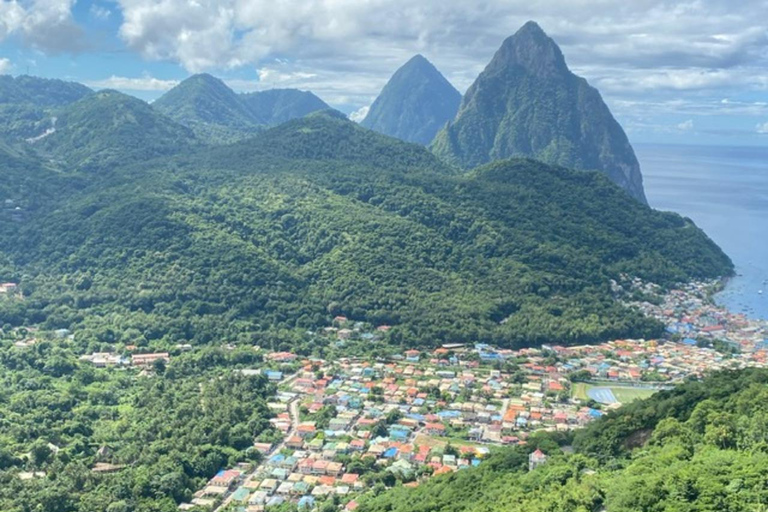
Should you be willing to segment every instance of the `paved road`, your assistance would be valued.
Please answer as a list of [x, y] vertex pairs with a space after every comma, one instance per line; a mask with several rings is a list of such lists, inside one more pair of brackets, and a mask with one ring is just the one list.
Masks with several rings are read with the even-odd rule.
[[[289, 404], [288, 411], [291, 418], [291, 428], [282, 441], [273, 447], [269, 453], [265, 455], [263, 461], [249, 472], [241, 477], [234, 489], [241, 487], [244, 483], [248, 481], [263, 469], [270, 455], [274, 453], [278, 453], [285, 448], [285, 441], [296, 434], [298, 425], [300, 421], [299, 410], [299, 400], [300, 394], [293, 398]], [[231, 503], [234, 492], [230, 490], [220, 505], [213, 512], [221, 512]], [[278, 383], [279, 386], [286, 385], [291, 382], [297, 377], [298, 373], [287, 377]]]

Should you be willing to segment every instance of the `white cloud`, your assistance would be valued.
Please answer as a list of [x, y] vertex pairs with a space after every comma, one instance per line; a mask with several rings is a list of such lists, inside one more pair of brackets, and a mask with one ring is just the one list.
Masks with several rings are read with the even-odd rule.
[[349, 114], [349, 119], [355, 122], [359, 123], [363, 121], [369, 112], [370, 108], [369, 106], [365, 106]]
[[[463, 0], [116, 0], [98, 0], [90, 9], [91, 18], [109, 17], [120, 19], [119, 35], [128, 48], [148, 59], [177, 62], [190, 72], [229, 70], [235, 68], [255, 69], [254, 80], [228, 81], [237, 90], [261, 90], [272, 87], [294, 87], [311, 90], [327, 101], [351, 111], [371, 103], [393, 71], [417, 52], [429, 58], [459, 90], [465, 90], [482, 70], [503, 40], [529, 19], [535, 19], [560, 45], [571, 68], [599, 88], [622, 122], [648, 123], [646, 106], [663, 117], [669, 105], [684, 119], [695, 118], [694, 106], [703, 106], [709, 113], [758, 116], [751, 124], [763, 119], [767, 109], [757, 104], [742, 103], [750, 91], [768, 91], [768, 33], [764, 21], [768, 16], [767, 0], [636, 0], [628, 3], [611, 0], [482, 0], [474, 2]], [[78, 49], [84, 41], [70, 13], [76, 0], [0, 0], [0, 40], [13, 35], [31, 46], [49, 52]], [[667, 118], [653, 120], [674, 130], [676, 125]], [[144, 80], [132, 87], [164, 87]]]
[[82, 50], [85, 46], [84, 35], [81, 29], [76, 25], [72, 16], [72, 10], [75, 0], [33, 0], [26, 2], [20, 2], [16, 0], [3, 0], [0, 4], [0, 41], [12, 35], [19, 35], [24, 43], [34, 48], [50, 53], [55, 53]]
[[756, 130], [758, 134], [768, 134], [768, 120], [767, 122], [761, 123], [756, 126]]
[[268, 84], [295, 83], [301, 81], [305, 81], [317, 77], [318, 74], [298, 71], [290, 72], [284, 72], [274, 68], [264, 67], [256, 70], [260, 81]]
[[109, 19], [112, 13], [109, 9], [103, 6], [98, 5], [94, 3], [91, 6], [89, 10], [90, 16], [96, 19], [103, 21]]
[[159, 79], [149, 76], [144, 76], [137, 78], [132, 78], [113, 75], [106, 79], [86, 82], [84, 83], [92, 88], [101, 89], [114, 89], [126, 91], [167, 91], [179, 83], [175, 80], [165, 80]]
[[694, 124], [693, 120], [689, 119], [685, 121], [678, 124], [677, 125], [677, 129], [681, 131], [690, 131], [694, 128]]
[[535, 19], [561, 45], [569, 65], [612, 99], [648, 98], [649, 93], [670, 96], [680, 91], [711, 92], [722, 98], [733, 89], [768, 89], [768, 35], [763, 22], [768, 13], [765, 0], [747, 0], [737, 3], [727, 0], [637, 0], [629, 3], [610, 0], [562, 0], [532, 3], [525, 0], [442, 1], [379, 0], [116, 0], [124, 18], [119, 33], [127, 45], [147, 58], [176, 61], [192, 72], [255, 66], [263, 84], [247, 86], [258, 90], [270, 86], [310, 88], [322, 96], [346, 101], [358, 108], [371, 102], [393, 71], [415, 53], [424, 53], [461, 91], [468, 87], [504, 39], [529, 19]]
[[0, 75], [10, 73], [11, 70], [13, 66], [11, 61], [7, 58], [0, 58]]

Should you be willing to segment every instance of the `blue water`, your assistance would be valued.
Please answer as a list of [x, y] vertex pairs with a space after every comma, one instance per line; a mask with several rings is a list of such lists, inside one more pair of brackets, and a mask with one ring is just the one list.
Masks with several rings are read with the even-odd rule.
[[768, 147], [735, 147], [656, 145], [637, 145], [635, 149], [644, 175], [646, 193], [651, 206], [657, 209], [675, 211], [694, 220], [733, 260], [739, 275], [731, 280], [726, 288], [716, 299], [733, 312], [743, 312], [754, 318], [768, 319]]

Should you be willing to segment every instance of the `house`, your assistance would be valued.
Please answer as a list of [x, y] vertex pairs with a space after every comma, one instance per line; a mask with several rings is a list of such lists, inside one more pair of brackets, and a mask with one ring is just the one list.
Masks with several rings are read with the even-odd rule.
[[279, 486], [279, 482], [274, 479], [268, 478], [263, 480], [259, 486], [259, 489], [264, 492], [270, 497], [276, 491]]
[[287, 448], [292, 449], [297, 449], [299, 450], [303, 448], [304, 442], [303, 438], [295, 435], [288, 438], [285, 444]]
[[424, 430], [427, 434], [434, 435], [444, 435], [446, 428], [443, 424], [439, 423], [427, 423], [424, 428]]
[[268, 498], [268, 494], [263, 491], [255, 491], [247, 502], [251, 505], [262, 505], [266, 502]]
[[417, 350], [413, 349], [405, 351], [406, 360], [410, 362], [418, 362], [421, 354], [421, 352]]
[[540, 449], [536, 449], [535, 451], [529, 454], [529, 471], [533, 471], [533, 470], [547, 462], [548, 458]]
[[240, 477], [240, 472], [233, 470], [221, 470], [209, 481], [210, 485], [228, 488]]
[[315, 505], [315, 498], [310, 495], [305, 495], [300, 498], [298, 502], [298, 509], [313, 509]]
[[138, 367], [149, 367], [153, 365], [156, 361], [163, 361], [166, 363], [170, 361], [169, 353], [162, 353], [134, 354], [131, 357], [131, 362], [133, 366]]
[[255, 442], [253, 445], [254, 449], [258, 451], [259, 453], [264, 454], [262, 455], [267, 454], [271, 451], [272, 447], [272, 443], [267, 443]]
[[300, 437], [304, 439], [314, 436], [316, 432], [316, 428], [314, 424], [304, 423], [306, 424], [300, 424], [297, 428], [297, 432]]

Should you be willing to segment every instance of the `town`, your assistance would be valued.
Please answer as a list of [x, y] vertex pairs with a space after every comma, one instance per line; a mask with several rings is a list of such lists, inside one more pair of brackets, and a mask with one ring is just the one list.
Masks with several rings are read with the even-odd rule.
[[[288, 502], [309, 510], [329, 498], [346, 510], [356, 509], [355, 495], [374, 485], [391, 485], [398, 481], [411, 486], [432, 475], [456, 471], [480, 464], [494, 446], [524, 444], [531, 433], [541, 430], [564, 431], [578, 428], [625, 402], [644, 397], [685, 379], [724, 369], [766, 365], [768, 323], [732, 314], [709, 301], [713, 283], [693, 283], [653, 301], [633, 303], [647, 315], [665, 322], [670, 340], [616, 340], [596, 345], [569, 347], [553, 345], [535, 349], [507, 350], [480, 344], [473, 345], [451, 344], [430, 351], [408, 350], [384, 360], [343, 358], [338, 360], [305, 359], [288, 352], [269, 353], [270, 369], [265, 371], [269, 379], [279, 382], [272, 422], [285, 436], [280, 444], [255, 443], [255, 447], [265, 456], [256, 466], [222, 470], [183, 509], [198, 506], [256, 512]], [[343, 341], [364, 335], [341, 316], [325, 332]], [[546, 462], [547, 455], [536, 450], [530, 456], [530, 468]], [[649, 296], [656, 296], [657, 290], [638, 281], [631, 285]]]
[[[497, 446], [526, 444], [528, 437], [539, 431], [567, 432], [583, 426], [624, 403], [645, 397], [689, 378], [699, 378], [718, 370], [765, 366], [768, 353], [768, 322], [732, 313], [710, 301], [717, 282], [692, 283], [663, 294], [653, 285], [634, 280], [615, 285], [616, 297], [666, 326], [666, 337], [656, 340], [614, 340], [594, 345], [564, 346], [554, 343], [537, 348], [510, 349], [481, 344], [445, 344], [436, 348], [401, 350], [377, 357], [312, 357], [291, 352], [252, 347], [263, 356], [263, 365], [235, 370], [245, 375], [263, 375], [277, 390], [270, 404], [272, 428], [281, 434], [279, 441], [254, 440], [255, 461], [222, 469], [180, 509], [257, 512], [286, 503], [309, 510], [331, 502], [336, 509], [355, 510], [360, 492], [399, 483], [414, 487], [426, 478], [479, 465]], [[95, 367], [137, 371], [136, 377], [151, 378], [172, 362], [173, 355], [196, 350], [190, 344], [179, 344], [154, 352], [129, 344], [120, 352], [96, 352], [80, 355], [80, 360]], [[373, 327], [339, 316], [318, 333], [326, 344], [342, 351], [353, 343], [363, 344], [382, 337], [390, 327]], [[20, 330], [15, 346], [21, 351], [36, 344], [40, 333], [34, 326]], [[50, 332], [51, 339], [72, 342], [77, 336], [65, 328]], [[532, 452], [530, 468], [547, 462], [547, 453]], [[100, 463], [92, 471], [119, 471], [121, 467]], [[13, 282], [0, 286], [3, 295], [17, 293]]]

